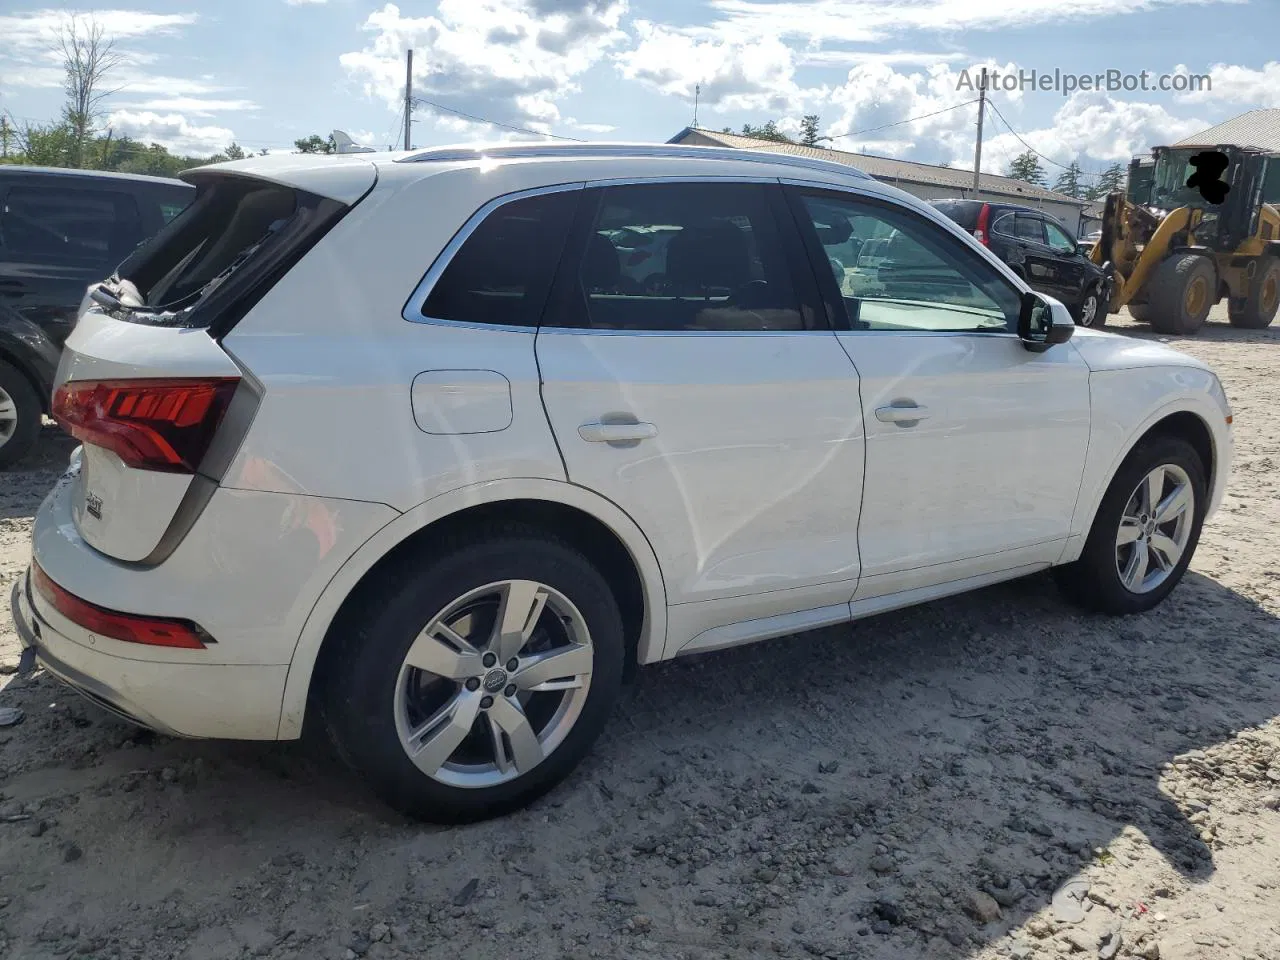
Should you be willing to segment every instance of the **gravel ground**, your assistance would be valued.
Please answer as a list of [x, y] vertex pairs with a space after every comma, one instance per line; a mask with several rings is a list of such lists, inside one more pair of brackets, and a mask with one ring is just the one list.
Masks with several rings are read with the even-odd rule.
[[[871, 620], [642, 671], [592, 755], [568, 782], [525, 813], [465, 829], [424, 828], [386, 812], [318, 746], [178, 742], [133, 729], [67, 693], [46, 675], [13, 679], [18, 647], [6, 605], [0, 614], [0, 704], [25, 710], [23, 723], [0, 731], [0, 955], [18, 958], [377, 958], [800, 957], [931, 958], [1049, 957], [1280, 958], [1280, 572], [1279, 489], [1280, 329], [1245, 335], [1219, 321], [1177, 346], [1216, 365], [1235, 407], [1238, 447], [1233, 483], [1184, 583], [1157, 612], [1125, 621], [1077, 616], [1043, 576]], [[30, 519], [72, 446], [51, 427], [26, 469], [0, 475], [0, 585], [5, 592], [27, 561]], [[1122, 317], [1111, 322], [1132, 335], [1151, 335]]]

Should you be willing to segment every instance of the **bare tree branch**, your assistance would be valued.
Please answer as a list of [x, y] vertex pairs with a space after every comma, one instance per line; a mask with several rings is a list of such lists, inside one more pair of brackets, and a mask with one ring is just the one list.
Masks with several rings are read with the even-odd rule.
[[124, 61], [124, 55], [116, 49], [115, 40], [106, 36], [104, 28], [91, 14], [86, 20], [73, 13], [64, 22], [61, 28], [56, 49], [62, 56], [65, 74], [64, 91], [67, 99], [63, 115], [72, 135], [75, 166], [84, 166], [85, 147], [103, 113], [102, 102], [120, 88], [107, 89], [104, 82], [107, 76]]

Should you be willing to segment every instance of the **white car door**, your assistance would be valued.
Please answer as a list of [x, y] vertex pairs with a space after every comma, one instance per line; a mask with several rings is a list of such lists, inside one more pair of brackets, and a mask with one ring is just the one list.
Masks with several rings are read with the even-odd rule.
[[1089, 371], [1070, 342], [1038, 353], [1026, 350], [1016, 333], [1021, 294], [996, 268], [951, 232], [903, 204], [875, 195], [789, 186], [787, 190], [813, 259], [827, 265], [819, 280], [843, 328], [836, 334], [859, 372], [867, 443], [866, 475], [859, 539], [863, 573], [854, 599], [860, 600], [1052, 563], [1059, 557], [1068, 537], [1081, 481], [1090, 429]]
[[[571, 481], [602, 493], [633, 517], [656, 549], [672, 610], [668, 650], [718, 625], [834, 605], [829, 620], [844, 619], [859, 570], [857, 535], [864, 450], [857, 375], [821, 312], [813, 275], [777, 182], [702, 181], [588, 185], [536, 343], [544, 403]], [[618, 252], [608, 237], [657, 225], [680, 229], [667, 243], [664, 274], [638, 283], [620, 270]]]

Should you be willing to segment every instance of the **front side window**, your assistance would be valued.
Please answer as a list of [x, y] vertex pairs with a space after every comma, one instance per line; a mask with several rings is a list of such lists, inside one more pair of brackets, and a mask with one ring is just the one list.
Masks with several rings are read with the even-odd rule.
[[1053, 222], [1045, 221], [1045, 227], [1048, 244], [1055, 252], [1062, 254], [1075, 253], [1076, 245], [1067, 232]]
[[144, 237], [136, 202], [126, 194], [104, 191], [17, 186], [9, 190], [0, 209], [0, 252], [8, 260], [26, 260], [107, 269], [124, 259]]
[[855, 329], [907, 331], [1003, 331], [1016, 329], [1020, 300], [1018, 292], [992, 268], [942, 228], [899, 207], [852, 197], [823, 194], [802, 194], [802, 203], [840, 292], [851, 327]]
[[573, 284], [570, 312], [582, 312], [571, 324], [595, 329], [659, 331], [798, 331], [805, 328], [779, 231], [763, 184], [705, 182], [638, 184], [603, 188], [594, 219], [588, 230]]
[[537, 326], [580, 192], [571, 190], [547, 193], [513, 200], [494, 209], [469, 235], [436, 282], [421, 311], [426, 318], [464, 322], [522, 326]]

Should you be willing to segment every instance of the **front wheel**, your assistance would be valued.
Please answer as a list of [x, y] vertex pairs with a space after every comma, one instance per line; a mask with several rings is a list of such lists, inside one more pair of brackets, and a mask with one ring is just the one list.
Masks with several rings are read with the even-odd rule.
[[527, 805], [564, 779], [580, 762], [606, 721], [620, 690], [625, 647], [621, 617], [612, 592], [600, 573], [576, 549], [533, 531], [508, 531], [474, 540], [432, 545], [432, 558], [414, 565], [363, 600], [347, 620], [325, 678], [325, 720], [339, 753], [392, 806], [413, 817], [440, 823], [469, 822], [502, 815]]
[[1160, 604], [1182, 579], [1198, 544], [1207, 500], [1207, 484], [1203, 465], [1195, 449], [1187, 441], [1172, 437], [1161, 437], [1141, 443], [1128, 457], [1112, 481], [1100, 505], [1080, 559], [1055, 571], [1067, 597], [1089, 610], [1118, 615], [1145, 612]]
[[1105, 325], [1107, 313], [1107, 305], [1103, 300], [1099, 288], [1095, 286], [1088, 289], [1075, 312], [1074, 318], [1078, 326], [1089, 328], [1099, 328]]
[[1271, 324], [1280, 308], [1280, 260], [1271, 259], [1262, 263], [1249, 285], [1247, 296], [1240, 301], [1231, 301], [1229, 305], [1229, 321], [1232, 326], [1245, 329], [1264, 329]]

